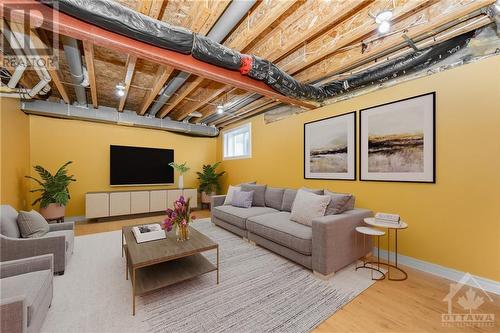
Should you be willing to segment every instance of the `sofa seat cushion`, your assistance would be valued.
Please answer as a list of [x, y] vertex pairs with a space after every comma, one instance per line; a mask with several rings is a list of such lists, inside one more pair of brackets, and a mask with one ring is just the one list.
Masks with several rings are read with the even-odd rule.
[[72, 230], [58, 230], [54, 231], [51, 231], [44, 235], [43, 238], [50, 237], [65, 236], [65, 240], [66, 246], [65, 245], [66, 255], [67, 259], [69, 255], [73, 253], [74, 239], [74, 231]]
[[212, 213], [215, 217], [228, 223], [236, 226], [242, 229], [246, 229], [246, 221], [249, 217], [278, 212], [277, 210], [272, 208], [266, 207], [255, 207], [245, 208], [230, 206], [220, 206], [213, 208]]
[[[46, 295], [47, 291], [51, 291], [52, 275], [51, 270], [42, 270], [4, 278], [0, 280], [1, 290], [1, 295], [2, 299], [12, 298], [21, 296], [25, 296], [25, 303], [27, 307], [27, 325], [29, 328], [35, 314], [39, 311], [46, 311], [46, 309], [39, 309], [47, 303]], [[53, 295], [48, 295], [51, 300]]]
[[311, 255], [312, 251], [312, 228], [308, 226], [291, 221], [289, 212], [280, 212], [276, 213], [251, 217], [247, 219], [247, 230], [257, 235], [272, 241], [306, 255]]

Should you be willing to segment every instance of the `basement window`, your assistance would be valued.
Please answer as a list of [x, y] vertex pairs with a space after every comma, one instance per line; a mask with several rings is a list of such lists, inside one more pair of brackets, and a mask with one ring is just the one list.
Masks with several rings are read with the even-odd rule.
[[251, 123], [248, 123], [241, 126], [234, 128], [230, 130], [224, 131], [223, 136], [223, 160], [232, 159], [238, 159], [251, 158]]

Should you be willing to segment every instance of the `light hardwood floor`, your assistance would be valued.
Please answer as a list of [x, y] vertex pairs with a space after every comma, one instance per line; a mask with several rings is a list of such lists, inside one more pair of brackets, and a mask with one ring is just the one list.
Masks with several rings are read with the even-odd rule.
[[[409, 275], [408, 280], [400, 282], [389, 281], [385, 280], [377, 282], [324, 322], [313, 332], [318, 333], [343, 332], [358, 332], [362, 333], [379, 332], [389, 333], [404, 332], [500, 332], [500, 296], [489, 294], [491, 300], [480, 290], [473, 288], [477, 296], [482, 297], [484, 302], [474, 313], [486, 313], [495, 315], [495, 324], [491, 327], [461, 327], [457, 326], [447, 327], [442, 325], [441, 315], [447, 313], [448, 309], [447, 303], [442, 301], [448, 293], [451, 281], [417, 270], [405, 267]], [[162, 216], [148, 216], [139, 218], [75, 224], [75, 232], [76, 236], [116, 230], [121, 230], [122, 226], [161, 221]], [[453, 307], [454, 313], [467, 313], [454, 298]], [[193, 212], [197, 218], [209, 217], [211, 213], [207, 210]], [[465, 286], [463, 290], [468, 290], [469, 286]]]

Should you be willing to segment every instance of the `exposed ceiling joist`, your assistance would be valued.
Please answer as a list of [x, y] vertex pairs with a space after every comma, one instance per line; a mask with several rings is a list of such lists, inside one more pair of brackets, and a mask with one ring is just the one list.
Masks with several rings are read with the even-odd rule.
[[[219, 82], [227, 84], [281, 101], [286, 104], [292, 104], [310, 108], [317, 108], [317, 103], [301, 101], [278, 93], [264, 83], [242, 75], [238, 72], [218, 67], [201, 61], [187, 55], [156, 47], [103, 29], [81, 21], [63, 13], [53, 15], [55, 10], [34, 0], [26, 0], [21, 3], [14, 0], [3, 0], [2, 16], [9, 17], [13, 20], [25, 22], [25, 15], [29, 15], [31, 21], [45, 29], [56, 30], [60, 33], [77, 39], [91, 41], [96, 45], [106, 47], [154, 62], [175, 67], [181, 70]], [[32, 9], [28, 12], [19, 10], [21, 5], [24, 9], [27, 4]]]
[[93, 44], [87, 41], [83, 41], [84, 54], [86, 66], [88, 74], [91, 94], [92, 104], [95, 109], [99, 108], [98, 107], [97, 90], [94, 63], [94, 51]]
[[123, 96], [121, 96], [118, 108], [118, 111], [123, 111], [128, 94], [134, 73], [137, 60], [138, 59], [134, 56], [129, 55], [127, 58], [126, 66], [126, 72], [124, 82], [124, 92]]
[[321, 33], [331, 28], [347, 18], [355, 12], [372, 3], [375, 0], [353, 0], [349, 1], [310, 1], [306, 2], [278, 25], [268, 34], [254, 45], [248, 52], [257, 55], [274, 62], [290, 52], [298, 48], [308, 40], [315, 38]]
[[149, 107], [156, 97], [162, 88], [166, 83], [172, 75], [175, 70], [171, 67], [160, 66], [158, 69], [153, 82], [153, 86], [150, 91], [148, 91], [138, 112], [139, 115], [144, 115]]
[[274, 23], [294, 5], [299, 0], [281, 0], [277, 1], [262, 1], [258, 6], [235, 30], [227, 39], [224, 44], [228, 47], [236, 50], [243, 51]]
[[[125, 67], [125, 74], [124, 83], [124, 93], [121, 97], [119, 102], [118, 111], [122, 112], [124, 109], [130, 87], [134, 74], [137, 61], [137, 56], [128, 55], [127, 60]], [[145, 0], [147, 1], [140, 1], [138, 2], [136, 10], [142, 14], [151, 16], [156, 19], [159, 17], [155, 16], [157, 17], [151, 15], [150, 11], [152, 8], [154, 1]], [[154, 14], [159, 15], [161, 10], [158, 10], [158, 6], [155, 6], [156, 10]], [[156, 1], [161, 3], [162, 1]]]

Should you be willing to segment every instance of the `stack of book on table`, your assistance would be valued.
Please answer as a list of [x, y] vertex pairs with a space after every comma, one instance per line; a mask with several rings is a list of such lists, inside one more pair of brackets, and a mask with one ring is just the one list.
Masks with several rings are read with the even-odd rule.
[[396, 214], [382, 213], [376, 213], [375, 216], [375, 222], [380, 223], [382, 223], [392, 225], [400, 225], [400, 216]]
[[136, 239], [137, 243], [141, 243], [166, 238], [165, 231], [161, 228], [160, 224], [149, 224], [147, 225], [135, 226], [131, 229]]

